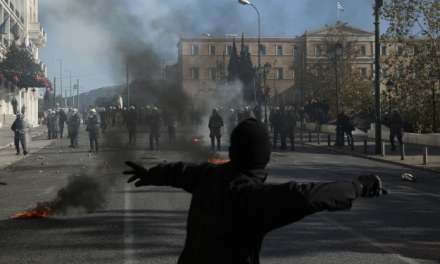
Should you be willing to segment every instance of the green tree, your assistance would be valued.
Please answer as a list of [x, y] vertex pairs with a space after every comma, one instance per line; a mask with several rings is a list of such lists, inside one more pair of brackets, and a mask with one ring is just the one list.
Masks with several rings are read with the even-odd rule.
[[413, 132], [429, 132], [433, 130], [432, 113], [437, 110], [432, 108], [432, 95], [435, 90], [435, 82], [440, 76], [440, 2], [436, 0], [389, 0], [384, 3], [383, 16], [389, 25], [382, 39], [383, 43], [389, 48], [384, 61], [384, 78], [394, 81], [393, 89], [388, 91], [388, 106], [399, 109]]
[[232, 49], [230, 54], [230, 58], [228, 66], [228, 81], [232, 82], [233, 81], [237, 80], [239, 78], [240, 68], [240, 59], [237, 51], [235, 39], [233, 40]]

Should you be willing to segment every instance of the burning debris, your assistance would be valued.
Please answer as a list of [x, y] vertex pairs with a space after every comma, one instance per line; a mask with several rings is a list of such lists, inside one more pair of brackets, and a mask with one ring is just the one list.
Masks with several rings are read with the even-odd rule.
[[218, 158], [214, 158], [212, 157], [208, 159], [208, 162], [212, 164], [219, 165], [225, 164], [231, 161], [228, 159]]
[[230, 162], [230, 160], [221, 156], [220, 154], [216, 153], [209, 156], [211, 157], [208, 158], [208, 162], [212, 164], [219, 165], [221, 165]]
[[86, 175], [82, 175], [70, 178], [67, 186], [59, 191], [58, 191], [57, 196], [53, 201], [38, 203], [36, 207], [22, 212], [17, 213], [10, 218], [15, 219], [32, 219], [49, 217], [53, 215], [66, 215], [71, 210], [79, 210], [84, 211], [87, 213], [92, 213], [104, 206], [106, 200], [105, 195], [104, 186], [95, 179]]

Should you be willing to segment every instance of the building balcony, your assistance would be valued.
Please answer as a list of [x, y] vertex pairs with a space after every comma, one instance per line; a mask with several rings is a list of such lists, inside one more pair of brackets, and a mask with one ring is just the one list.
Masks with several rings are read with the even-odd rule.
[[29, 37], [32, 42], [39, 48], [41, 48], [45, 46], [47, 42], [47, 35], [40, 23], [31, 23], [29, 26]]

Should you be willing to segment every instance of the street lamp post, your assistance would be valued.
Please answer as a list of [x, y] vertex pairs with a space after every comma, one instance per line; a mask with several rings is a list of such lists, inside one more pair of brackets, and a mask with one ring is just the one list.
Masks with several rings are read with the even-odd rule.
[[[260, 90], [261, 93], [261, 17], [260, 13], [258, 9], [253, 3], [248, 0], [238, 0], [239, 3], [243, 5], [248, 5], [250, 6], [256, 11], [258, 20], [258, 46], [257, 51], [258, 49], [258, 54], [257, 59], [258, 57], [257, 76], [257, 84], [255, 87], [255, 94], [257, 86]], [[259, 109], [260, 113], [261, 111], [261, 104], [260, 100], [257, 100], [257, 105]]]
[[253, 3], [248, 0], [238, 0], [239, 3], [243, 5], [248, 5], [250, 6], [256, 11], [258, 19], [258, 72], [260, 72], [261, 64], [261, 17], [260, 13], [258, 9]]
[[342, 45], [339, 43], [338, 42], [335, 46], [335, 80], [336, 98], [336, 114], [339, 114], [340, 99], [339, 82], [339, 78], [338, 73], [339, 75], [338, 68], [338, 60], [342, 55]]
[[337, 121], [336, 134], [336, 146], [343, 146], [344, 144], [344, 134], [341, 125], [339, 121], [340, 107], [340, 98], [339, 83], [338, 60], [341, 55], [342, 57], [342, 46], [340, 43], [336, 43], [335, 46], [334, 54], [335, 70], [335, 80], [336, 100], [336, 115], [338, 122]]
[[375, 152], [377, 155], [382, 154], [382, 134], [381, 119], [382, 119], [381, 115], [380, 92], [380, 10], [383, 4], [383, 0], [375, 0], [374, 12], [375, 18], [375, 78], [374, 88], [375, 100]]
[[265, 102], [264, 109], [264, 121], [267, 127], [268, 123], [268, 105], [269, 89], [266, 85], [267, 78], [267, 74], [270, 70], [271, 69], [271, 65], [268, 63], [266, 63], [263, 68], [263, 77], [264, 83], [263, 81], [264, 93], [264, 104]]

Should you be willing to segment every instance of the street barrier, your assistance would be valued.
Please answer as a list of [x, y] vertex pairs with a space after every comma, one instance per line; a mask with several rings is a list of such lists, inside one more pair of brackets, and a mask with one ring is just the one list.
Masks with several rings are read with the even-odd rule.
[[400, 148], [401, 159], [402, 161], [405, 160], [405, 144], [402, 144]]
[[426, 147], [424, 147], [423, 152], [423, 165], [427, 165], [428, 163], [428, 148]]

